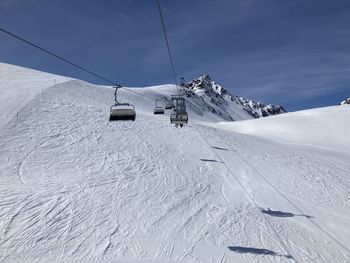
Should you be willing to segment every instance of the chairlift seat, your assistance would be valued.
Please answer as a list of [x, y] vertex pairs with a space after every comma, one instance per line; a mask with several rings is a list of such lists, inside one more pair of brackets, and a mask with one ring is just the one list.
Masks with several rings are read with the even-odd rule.
[[165, 109], [172, 109], [176, 106], [170, 101], [167, 101], [165, 105]]
[[172, 97], [171, 99], [173, 103], [175, 106], [171, 114], [170, 115], [170, 122], [173, 124], [175, 124], [176, 128], [179, 124], [182, 128], [183, 124], [188, 124], [188, 115], [186, 109], [185, 98], [181, 95], [172, 95]]
[[165, 108], [166, 109], [173, 109], [174, 107], [174, 105], [170, 103], [166, 105]]
[[164, 114], [164, 108], [163, 107], [159, 107], [159, 105], [157, 108], [157, 105], [154, 109], [154, 114]]
[[120, 103], [118, 104], [112, 105], [110, 108], [110, 116], [109, 121], [129, 120], [135, 121], [136, 117], [136, 113], [134, 105], [127, 103]]
[[187, 112], [178, 113], [174, 112], [172, 114], [171, 112], [170, 118], [170, 122], [173, 124], [187, 124], [188, 122], [188, 116]]
[[161, 106], [159, 103], [161, 101], [162, 103], [162, 100], [158, 100], [158, 98], [155, 102], [154, 114], [164, 114], [164, 111], [163, 102]]

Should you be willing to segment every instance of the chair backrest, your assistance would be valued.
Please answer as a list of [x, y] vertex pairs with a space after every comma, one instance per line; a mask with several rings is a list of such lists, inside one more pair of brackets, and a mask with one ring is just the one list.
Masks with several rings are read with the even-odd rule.
[[174, 107], [174, 112], [176, 112], [178, 114], [187, 114], [186, 109], [185, 98], [181, 95], [172, 95], [172, 97], [171, 99], [174, 104], [175, 108]]

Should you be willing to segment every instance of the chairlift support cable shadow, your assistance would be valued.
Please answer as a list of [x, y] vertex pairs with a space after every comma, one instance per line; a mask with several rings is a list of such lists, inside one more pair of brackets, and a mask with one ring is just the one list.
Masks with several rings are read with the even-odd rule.
[[[257, 209], [260, 211], [260, 207], [258, 205], [255, 200], [255, 197], [250, 193], [249, 192], [229, 166], [225, 163], [221, 156], [214, 149], [211, 145], [207, 139], [200, 130], [200, 125], [195, 125], [194, 128], [200, 136], [202, 139], [208, 146], [214, 154], [221, 162], [225, 167], [229, 173], [233, 176], [233, 178], [238, 184], [245, 193], [249, 199], [255, 207]], [[276, 235], [277, 238], [281, 246], [285, 251], [287, 253], [291, 255], [293, 254], [289, 253], [290, 249], [287, 246], [287, 245], [282, 239], [280, 235], [277, 230], [273, 227], [266, 217], [266, 223]], [[292, 255], [292, 257], [295, 262], [299, 262], [295, 259]]]

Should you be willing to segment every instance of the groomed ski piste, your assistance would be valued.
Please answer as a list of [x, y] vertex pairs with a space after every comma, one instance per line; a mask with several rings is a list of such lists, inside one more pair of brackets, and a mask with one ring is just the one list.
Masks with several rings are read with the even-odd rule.
[[0, 262], [350, 262], [350, 106], [346, 105], [308, 110], [253, 120], [222, 122], [213, 115], [200, 110], [194, 100], [188, 99], [189, 124], [178, 130], [169, 123], [169, 111], [164, 115], [153, 115], [154, 101], [177, 91], [174, 85], [166, 85], [133, 89], [146, 97], [121, 90], [119, 100], [134, 103], [137, 113], [136, 122], [108, 122], [109, 108], [113, 103], [114, 90], [110, 87], [98, 86], [81, 81], [0, 63], [0, 108], [1, 112], [0, 143]]

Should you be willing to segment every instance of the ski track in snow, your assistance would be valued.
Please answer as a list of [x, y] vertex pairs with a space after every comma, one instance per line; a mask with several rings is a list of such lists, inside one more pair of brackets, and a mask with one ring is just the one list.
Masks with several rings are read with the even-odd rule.
[[[113, 92], [78, 82], [67, 82], [53, 87], [38, 96], [22, 110], [20, 121], [13, 120], [0, 131], [0, 167], [0, 262], [30, 262], [100, 260], [115, 262], [115, 260], [157, 262], [348, 262], [350, 254], [313, 226], [308, 218], [297, 211], [261, 178], [258, 173], [263, 174], [281, 191], [325, 229], [337, 237], [345, 246], [349, 247], [349, 229], [342, 229], [350, 219], [349, 200], [350, 180], [348, 174], [350, 166], [347, 158], [297, 146], [286, 146], [243, 135], [203, 126], [194, 122], [182, 129], [175, 129], [169, 123], [168, 116], [154, 116], [142, 111], [138, 113], [136, 122], [108, 123], [108, 106]], [[275, 254], [237, 253], [230, 251], [229, 246], [270, 250]], [[257, 208], [274, 210], [294, 215], [289, 217], [276, 217], [263, 213]], [[254, 204], [236, 181], [240, 182], [254, 199]], [[340, 226], [330, 223], [328, 218], [334, 218]]]

